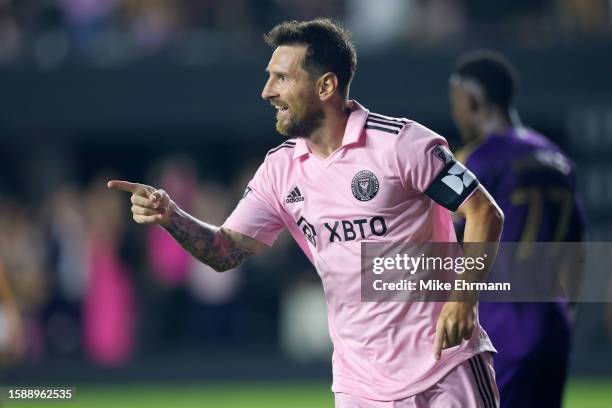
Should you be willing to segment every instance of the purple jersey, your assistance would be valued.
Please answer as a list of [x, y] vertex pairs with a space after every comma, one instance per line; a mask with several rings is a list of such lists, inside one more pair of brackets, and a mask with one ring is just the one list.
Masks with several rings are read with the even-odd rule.
[[[466, 155], [465, 163], [494, 198], [505, 214], [505, 221], [501, 241], [511, 242], [558, 241], [581, 241], [584, 228], [584, 217], [579, 201], [576, 197], [574, 163], [564, 155], [556, 145], [543, 136], [528, 128], [509, 128], [504, 134], [492, 134], [480, 145]], [[570, 330], [566, 303], [490, 303], [482, 302], [479, 307], [482, 324], [500, 353], [495, 356], [495, 364], [501, 396], [501, 407], [528, 406], [560, 406], [560, 401], [569, 349]], [[547, 385], [541, 383], [541, 378], [553, 379]], [[531, 389], [536, 382], [540, 384], [539, 389]]]
[[466, 158], [466, 165], [493, 196], [506, 215], [501, 241], [512, 242], [536, 242], [581, 241], [584, 227], [584, 218], [575, 193], [575, 170], [574, 163], [564, 155], [556, 145], [543, 136], [530, 129], [524, 128], [510, 128], [505, 134], [491, 135]]

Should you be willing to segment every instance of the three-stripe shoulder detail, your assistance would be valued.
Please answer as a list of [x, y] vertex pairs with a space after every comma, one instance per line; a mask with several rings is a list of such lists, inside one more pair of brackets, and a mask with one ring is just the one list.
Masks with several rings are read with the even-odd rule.
[[294, 141], [286, 141], [280, 145], [268, 151], [267, 155], [273, 154], [274, 153], [284, 148], [294, 148], [296, 144]]
[[365, 123], [365, 129], [371, 129], [393, 134], [399, 134], [399, 131], [409, 122], [407, 119], [397, 118], [390, 117], [370, 112]]

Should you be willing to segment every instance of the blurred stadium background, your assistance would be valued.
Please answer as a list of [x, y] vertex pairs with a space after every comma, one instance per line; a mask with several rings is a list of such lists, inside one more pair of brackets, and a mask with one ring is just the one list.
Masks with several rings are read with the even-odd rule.
[[[582, 195], [590, 218], [589, 238], [593, 241], [612, 241], [612, 3], [607, 0], [518, 0], [501, 2], [482, 0], [260, 0], [0, 0], [0, 268], [10, 283], [21, 320], [20, 337], [13, 335], [10, 301], [0, 300], [0, 385], [76, 385], [78, 406], [131, 406], [309, 407], [332, 406], [330, 348], [319, 278], [288, 236], [238, 269], [220, 275], [188, 258], [163, 231], [133, 225], [126, 197], [106, 191], [105, 180], [113, 176], [164, 187], [181, 206], [213, 223], [223, 222], [266, 152], [283, 141], [274, 129], [274, 112], [259, 97], [266, 78], [264, 70], [270, 54], [260, 36], [280, 20], [330, 16], [353, 31], [360, 61], [351, 96], [376, 112], [410, 117], [445, 135], [456, 148], [459, 139], [451, 120], [446, 89], [451, 63], [461, 52], [483, 46], [505, 52], [522, 72], [518, 104], [524, 122], [554, 139], [577, 161]], [[612, 407], [612, 304], [587, 302], [578, 306], [567, 407]]]

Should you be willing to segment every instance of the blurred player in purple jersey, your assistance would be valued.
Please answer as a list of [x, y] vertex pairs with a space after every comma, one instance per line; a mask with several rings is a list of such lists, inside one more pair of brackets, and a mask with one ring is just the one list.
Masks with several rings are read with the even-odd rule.
[[[465, 145], [455, 156], [470, 169], [493, 196], [505, 214], [506, 220], [501, 240], [506, 242], [563, 241], [582, 241], [584, 221], [580, 205], [575, 194], [575, 174], [574, 163], [566, 157], [558, 147], [544, 136], [520, 124], [513, 102], [516, 86], [517, 72], [505, 57], [490, 51], [477, 51], [461, 57], [455, 65], [450, 80], [450, 98], [453, 117]], [[498, 350], [494, 360], [502, 407], [560, 407], [566, 377], [570, 344], [570, 323], [567, 303], [483, 303], [479, 307], [482, 324]]]

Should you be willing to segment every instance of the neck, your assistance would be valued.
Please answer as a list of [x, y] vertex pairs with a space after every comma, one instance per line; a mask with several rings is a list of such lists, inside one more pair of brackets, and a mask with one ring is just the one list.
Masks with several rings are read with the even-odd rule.
[[343, 139], [351, 107], [351, 102], [343, 101], [325, 109], [325, 118], [319, 129], [312, 133], [307, 140], [307, 142], [312, 152], [321, 157], [325, 158], [329, 156], [341, 146]]
[[495, 134], [502, 134], [512, 125], [512, 121], [509, 115], [498, 114], [491, 115], [481, 122], [480, 127], [479, 125], [480, 140], [486, 140], [490, 135]]

